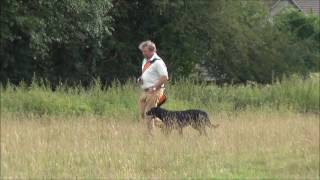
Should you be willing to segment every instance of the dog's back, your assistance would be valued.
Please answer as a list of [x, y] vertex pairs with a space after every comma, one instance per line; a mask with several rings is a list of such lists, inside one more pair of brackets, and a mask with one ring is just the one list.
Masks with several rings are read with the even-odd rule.
[[212, 128], [218, 127], [218, 125], [212, 125], [210, 121], [207, 113], [203, 111], [195, 109], [186, 110], [182, 111], [170, 111], [160, 108], [153, 108], [146, 114], [151, 115], [153, 115], [157, 117], [162, 120], [165, 125], [165, 127], [170, 128], [176, 128], [181, 129], [181, 133], [182, 131], [181, 127], [182, 128], [189, 125], [193, 127], [195, 129], [199, 130], [200, 134], [206, 134], [205, 127], [206, 126]]
[[210, 121], [207, 113], [203, 111], [195, 109], [186, 110], [182, 111], [170, 111], [162, 109], [163, 110], [167, 113], [164, 114], [166, 114], [163, 118], [164, 121], [174, 121], [180, 125], [181, 126], [191, 125], [198, 126], [206, 125], [209, 127], [214, 127], [211, 123]]
[[192, 110], [186, 110], [187, 115], [188, 114], [192, 114], [191, 115], [192, 120], [196, 122], [201, 123], [204, 125], [206, 125], [211, 128], [211, 127], [215, 127], [211, 122], [209, 118], [207, 113], [203, 111], [194, 109], [190, 109]]

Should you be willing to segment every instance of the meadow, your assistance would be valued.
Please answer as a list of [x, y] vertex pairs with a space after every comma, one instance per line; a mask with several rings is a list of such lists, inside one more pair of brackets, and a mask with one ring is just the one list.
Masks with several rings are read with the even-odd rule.
[[5, 87], [1, 86], [1, 179], [49, 178], [64, 179], [76, 178], [113, 179], [131, 178], [144, 179], [156, 178], [167, 179], [175, 178], [258, 179], [264, 178], [273, 179], [319, 179], [319, 125], [319, 76], [307, 79], [293, 77], [280, 82], [275, 82], [270, 85], [208, 85], [187, 79], [182, 79], [169, 85], [167, 89], [169, 99], [163, 107], [174, 110], [197, 108], [207, 111], [213, 123], [220, 124], [220, 128], [208, 130], [208, 137], [201, 137], [193, 128], [185, 128], [183, 138], [175, 132], [168, 137], [163, 136], [158, 128], [154, 137], [146, 136], [146, 127], [139, 119], [137, 100], [141, 92], [136, 84], [130, 80], [122, 85], [115, 81], [110, 87], [104, 88], [98, 79], [89, 88], [60, 86], [53, 91], [46, 81], [34, 81], [30, 87], [22, 83], [17, 86], [9, 84]]

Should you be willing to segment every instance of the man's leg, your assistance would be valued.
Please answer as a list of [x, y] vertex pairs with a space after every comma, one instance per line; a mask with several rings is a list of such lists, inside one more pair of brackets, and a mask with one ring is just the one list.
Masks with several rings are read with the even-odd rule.
[[144, 94], [142, 94], [139, 100], [139, 105], [140, 115], [141, 119], [144, 119], [145, 118], [145, 114], [146, 100], [146, 95]]
[[152, 133], [154, 128], [154, 120], [152, 116], [150, 116], [146, 115], [146, 114], [151, 108], [156, 107], [156, 105], [158, 98], [158, 93], [156, 92], [152, 92], [154, 93], [148, 93], [147, 95], [145, 108], [145, 118], [147, 123], [147, 127], [150, 134], [153, 135]]

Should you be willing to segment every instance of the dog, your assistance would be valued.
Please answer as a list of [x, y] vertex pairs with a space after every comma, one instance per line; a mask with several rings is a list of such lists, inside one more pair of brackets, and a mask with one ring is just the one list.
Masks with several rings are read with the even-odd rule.
[[172, 129], [176, 129], [178, 130], [180, 135], [183, 135], [183, 128], [190, 125], [192, 127], [197, 130], [200, 134], [201, 135], [206, 135], [207, 137], [206, 126], [207, 126], [211, 128], [216, 128], [220, 125], [213, 125], [210, 121], [206, 112], [199, 110], [194, 109], [182, 111], [170, 111], [159, 107], [155, 107], [151, 109], [146, 113], [146, 114], [155, 118], [161, 119], [162, 123], [161, 125], [158, 121], [158, 127], [160, 127], [167, 136], [170, 132], [171, 134]]

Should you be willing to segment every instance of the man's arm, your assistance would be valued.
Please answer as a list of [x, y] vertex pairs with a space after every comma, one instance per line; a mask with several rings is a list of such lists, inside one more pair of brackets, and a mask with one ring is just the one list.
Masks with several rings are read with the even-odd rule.
[[168, 77], [166, 76], [161, 76], [159, 80], [158, 80], [154, 86], [156, 89], [156, 90], [160, 89], [162, 84], [164, 84], [168, 82]]
[[168, 75], [167, 68], [165, 64], [162, 60], [158, 60], [160, 61], [156, 61], [154, 65], [156, 66], [156, 69], [160, 77], [158, 81], [157, 81], [153, 87], [153, 90], [157, 90], [161, 88], [161, 85], [167, 83], [168, 81]]

